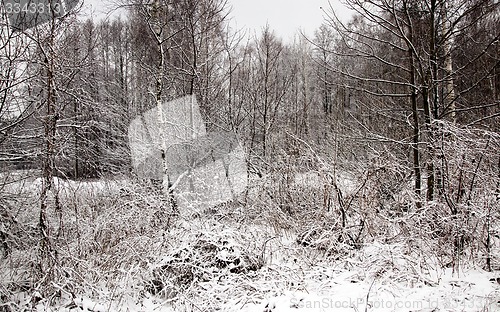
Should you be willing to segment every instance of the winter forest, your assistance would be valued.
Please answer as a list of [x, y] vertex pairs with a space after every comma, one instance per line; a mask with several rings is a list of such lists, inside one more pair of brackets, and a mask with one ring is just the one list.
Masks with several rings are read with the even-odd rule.
[[[125, 13], [96, 19], [82, 13], [82, 2], [66, 0], [0, 0], [0, 311], [397, 311], [500, 311], [500, 3], [495, 0], [346, 0], [342, 3], [353, 11], [351, 17], [338, 16], [333, 6], [323, 8], [325, 20], [312, 37], [297, 33], [294, 40], [285, 41], [268, 26], [255, 35], [232, 27], [228, 16], [232, 5], [226, 0], [119, 0], [108, 3], [110, 11], [119, 10]], [[178, 138], [172, 130], [182, 114], [182, 98], [189, 102], [188, 124], [198, 123], [200, 137]], [[212, 201], [199, 196], [181, 197], [181, 189], [196, 166], [199, 182], [187, 182], [185, 187], [205, 192], [206, 198], [225, 194], [224, 200]], [[134, 123], [152, 122], [143, 128], [150, 140], [154, 135], [161, 144], [134, 141]], [[136, 166], [134, 148], [142, 142], [152, 154]], [[16, 23], [11, 16], [24, 11], [25, 15], [45, 13], [33, 21]], [[166, 143], [178, 139], [172, 146], [184, 146], [167, 152]]]

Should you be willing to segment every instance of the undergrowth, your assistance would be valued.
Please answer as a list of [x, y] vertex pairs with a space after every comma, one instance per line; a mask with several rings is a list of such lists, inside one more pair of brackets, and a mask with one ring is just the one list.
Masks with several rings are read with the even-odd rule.
[[[38, 222], [38, 180], [33, 177], [4, 177], [0, 201], [2, 261], [0, 265], [0, 311], [87, 309], [93, 311], [151, 310], [182, 311], [205, 310], [238, 310], [261, 302], [266, 298], [315, 288], [327, 287], [323, 278], [352, 271], [363, 272], [349, 277], [354, 282], [377, 280], [381, 285], [436, 286], [440, 281], [429, 277], [430, 272], [451, 268], [458, 272], [466, 266], [495, 270], [499, 268], [499, 225], [498, 199], [485, 187], [472, 189], [470, 200], [458, 204], [450, 214], [450, 203], [436, 200], [417, 207], [414, 203], [420, 200], [411, 190], [411, 172], [389, 154], [376, 155], [370, 163], [349, 172], [341, 166], [319, 156], [312, 149], [299, 155], [288, 155], [284, 150], [265, 175], [251, 177], [247, 192], [233, 201], [203, 210], [177, 212], [169, 208], [166, 197], [152, 185], [126, 177], [95, 181], [55, 181], [63, 212], [62, 224], [55, 213], [50, 214], [51, 243], [57, 252], [54, 278], [48, 284], [38, 268], [40, 249]], [[307, 170], [302, 170], [301, 163], [307, 163]]]

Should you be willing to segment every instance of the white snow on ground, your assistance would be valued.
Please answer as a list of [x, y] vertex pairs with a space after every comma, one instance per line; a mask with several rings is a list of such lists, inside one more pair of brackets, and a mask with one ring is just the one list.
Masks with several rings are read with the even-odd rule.
[[[241, 233], [240, 237], [255, 238], [255, 243], [249, 241], [247, 245], [261, 243], [257, 240], [270, 238], [265, 257], [267, 262], [260, 270], [241, 273], [221, 273], [220, 278], [207, 281], [198, 281], [190, 287], [198, 290], [172, 298], [150, 295], [144, 288], [144, 267], [116, 268], [110, 271], [111, 284], [92, 285], [92, 292], [71, 298], [70, 294], [64, 294], [57, 307], [48, 307], [47, 301], [36, 306], [37, 311], [63, 311], [67, 312], [84, 311], [188, 311], [186, 305], [180, 306], [176, 300], [180, 299], [198, 308], [192, 311], [212, 311], [216, 306], [218, 311], [249, 311], [268, 312], [291, 311], [374, 311], [379, 312], [392, 311], [413, 312], [500, 311], [500, 272], [487, 272], [478, 268], [462, 267], [457, 273], [451, 269], [440, 269], [439, 261], [427, 255], [418, 255], [405, 244], [391, 244], [371, 243], [335, 261], [326, 259], [320, 251], [297, 245], [291, 229], [288, 234], [276, 233], [261, 225], [238, 225], [200, 219], [187, 219], [177, 225], [169, 235], [178, 238], [178, 245], [172, 245], [171, 249], [191, 245], [182, 237], [201, 231], [219, 236], [226, 233], [230, 239], [231, 232]], [[106, 194], [119, 191], [125, 181], [101, 182], [79, 182], [55, 180], [62, 192], [78, 190], [82, 192]], [[150, 263], [152, 268], [161, 265], [165, 255], [157, 254], [150, 257], [159, 261]], [[19, 293], [19, 307], [33, 299]], [[37, 179], [24, 187], [38, 188], [41, 181]], [[298, 181], [312, 181], [311, 176], [304, 176]], [[163, 234], [159, 233], [152, 240], [161, 240]], [[119, 272], [122, 276], [119, 280], [113, 279]], [[344, 176], [345, 183], [349, 184], [349, 178]], [[135, 252], [131, 246], [128, 252]]]
[[[477, 271], [471, 271], [464, 273], [462, 277], [455, 277], [450, 271], [444, 272], [439, 283], [434, 286], [419, 285], [413, 288], [390, 280], [366, 278], [365, 272], [357, 270], [340, 272], [327, 268], [313, 268], [305, 274], [310, 276], [304, 280], [305, 286], [303, 290], [285, 292], [282, 296], [270, 296], [258, 304], [250, 304], [243, 307], [241, 311], [363, 311], [500, 311], [500, 306], [496, 302], [500, 296], [497, 285], [489, 281], [493, 274]], [[228, 307], [227, 311], [236, 311], [239, 309], [232, 309]]]
[[[306, 259], [291, 239], [284, 239], [274, 244], [274, 254], [268, 258], [269, 263], [258, 271], [245, 274], [228, 274], [226, 278], [202, 282], [198, 285], [205, 291], [196, 298], [184, 298], [202, 311], [212, 311], [205, 303], [215, 300], [225, 302], [219, 307], [220, 311], [276, 312], [293, 311], [375, 311], [379, 312], [400, 311], [408, 312], [413, 311], [425, 312], [438, 311], [454, 312], [459, 311], [500, 311], [500, 285], [496, 280], [500, 272], [491, 273], [476, 269], [464, 269], [457, 273], [449, 269], [444, 270], [424, 269], [423, 259], [412, 259], [405, 257], [403, 245], [386, 245], [374, 243], [354, 253], [350, 257], [338, 262], [328, 263], [312, 253], [310, 259]], [[178, 309], [174, 300], [156, 297], [145, 293], [140, 299], [123, 297], [110, 303], [78, 297], [74, 301], [80, 309], [71, 309], [67, 306], [54, 310], [40, 306], [38, 311], [184, 311], [187, 309]], [[103, 292], [100, 297], [112, 296], [111, 291], [105, 291], [103, 286]], [[126, 282], [115, 291], [131, 287]]]
[[[55, 177], [53, 179], [53, 183], [60, 195], [74, 196], [74, 194], [78, 194], [80, 196], [104, 196], [112, 194], [117, 194], [121, 189], [130, 187], [131, 183], [130, 180], [123, 178], [124, 179], [106, 180], [103, 179], [97, 180], [77, 181]], [[9, 191], [14, 194], [20, 193], [39, 194], [42, 186], [42, 179], [37, 172], [21, 171], [0, 173], [0, 182], [9, 181], [5, 186], [5, 191]]]
[[[312, 188], [316, 188], [331, 183], [325, 175], [319, 172], [315, 171], [307, 171], [309, 172], [296, 173], [294, 179], [294, 184], [300, 187]], [[337, 186], [344, 192], [347, 194], [354, 192], [356, 188], [356, 184], [355, 179], [352, 175], [348, 173], [343, 171], [338, 171], [335, 176]]]
[[[500, 311], [500, 286], [496, 279], [500, 272], [492, 273], [474, 269], [454, 273], [452, 269], [440, 270], [422, 270], [416, 259], [406, 258], [401, 252], [404, 247], [397, 245], [385, 245], [374, 243], [364, 248], [350, 259], [324, 266], [318, 263], [306, 269], [299, 267], [294, 268], [296, 276], [290, 280], [290, 284], [298, 283], [279, 294], [275, 295], [270, 292], [261, 302], [242, 305], [237, 308], [226, 307], [226, 311], [369, 311], [477, 311]], [[275, 270], [287, 272], [284, 266], [274, 266]]]

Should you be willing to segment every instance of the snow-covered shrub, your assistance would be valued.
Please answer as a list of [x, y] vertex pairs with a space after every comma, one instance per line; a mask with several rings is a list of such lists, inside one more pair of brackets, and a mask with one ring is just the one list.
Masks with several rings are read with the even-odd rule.
[[321, 252], [326, 256], [335, 259], [339, 259], [344, 257], [349, 254], [349, 252], [356, 248], [360, 248], [360, 245], [355, 243], [359, 241], [357, 235], [362, 231], [354, 232], [355, 228], [343, 229], [338, 226], [323, 226], [317, 225], [303, 229], [303, 231], [298, 234], [296, 241], [300, 246], [312, 248]]
[[[17, 207], [11, 205], [1, 216], [13, 220], [5, 229], [8, 234], [7, 240], [10, 250], [4, 261], [0, 261], [0, 295], [11, 301], [17, 308], [39, 305], [49, 306], [59, 302], [74, 301], [78, 296], [83, 294], [97, 299], [105, 297], [110, 301], [116, 288], [123, 287], [124, 283], [130, 283], [130, 288], [120, 289], [125, 293], [137, 293], [136, 285], [143, 280], [140, 276], [141, 268], [146, 268], [152, 250], [161, 250], [161, 235], [164, 230], [170, 227], [175, 217], [165, 204], [164, 196], [141, 184], [128, 180], [107, 180], [81, 182], [57, 179], [56, 183], [59, 193], [62, 210], [62, 223], [54, 212], [50, 214], [48, 220], [51, 243], [57, 251], [56, 265], [52, 270], [53, 277], [48, 287], [41, 285], [44, 277], [39, 274], [36, 266], [39, 244], [38, 236], [40, 231], [37, 225], [39, 205], [37, 205], [36, 180], [25, 189], [25, 196], [17, 198]], [[19, 301], [19, 294], [28, 299]]]
[[196, 284], [215, 280], [229, 274], [242, 274], [258, 270], [264, 265], [263, 252], [260, 248], [252, 247], [247, 245], [251, 238], [247, 235], [227, 229], [219, 232], [201, 231], [190, 233], [179, 241], [179, 246], [175, 246], [171, 251], [164, 255], [159, 263], [152, 269], [152, 279], [146, 284], [146, 290], [152, 294], [172, 298]]
[[436, 139], [432, 144], [435, 154], [431, 160], [435, 169], [436, 183], [436, 194], [433, 202], [427, 203], [435, 208], [430, 219], [434, 229], [433, 234], [440, 242], [439, 249], [449, 257], [446, 264], [456, 268], [463, 261], [477, 264], [490, 270], [500, 268], [500, 260], [493, 250], [499, 242], [493, 238], [494, 227], [500, 220], [500, 212], [498, 208], [500, 201], [500, 158], [498, 152], [500, 148], [500, 137], [499, 133], [477, 128], [459, 126], [443, 121], [435, 121], [434, 128]]

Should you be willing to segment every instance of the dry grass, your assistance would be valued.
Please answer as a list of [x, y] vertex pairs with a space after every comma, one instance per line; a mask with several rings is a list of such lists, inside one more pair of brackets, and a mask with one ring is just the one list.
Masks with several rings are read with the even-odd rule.
[[[465, 210], [451, 218], [447, 206], [433, 202], [418, 209], [409, 204], [416, 200], [406, 186], [409, 182], [403, 167], [394, 166], [392, 159], [378, 159], [365, 169], [349, 175], [337, 170], [334, 176], [326, 163], [313, 163], [310, 171], [305, 173], [293, 166], [288, 166], [285, 171], [275, 170], [251, 181], [247, 194], [237, 200], [202, 211], [182, 211], [178, 215], [169, 208], [163, 195], [141, 182], [127, 179], [75, 182], [58, 180], [59, 194], [63, 211], [63, 225], [61, 229], [54, 210], [50, 211], [52, 243], [57, 253], [57, 273], [50, 284], [43, 283], [37, 265], [39, 259], [37, 178], [12, 175], [4, 182], [1, 205], [2, 231], [5, 235], [5, 260], [0, 263], [0, 312], [39, 308], [47, 310], [54, 309], [86, 308], [94, 311], [151, 310], [177, 311], [210, 310], [233, 311], [257, 305], [270, 297], [313, 290], [327, 291], [331, 286], [322, 277], [354, 271], [360, 273], [351, 282], [376, 280], [387, 288], [433, 286], [436, 282], [425, 274], [449, 266], [454, 267], [465, 262], [478, 266], [484, 265], [486, 253], [484, 246], [487, 232], [494, 236], [496, 229], [486, 227], [486, 221], [498, 225], [499, 214], [493, 208], [496, 198], [485, 197], [470, 204], [473, 211]], [[458, 251], [454, 244], [457, 232], [465, 239]], [[493, 240], [493, 260], [498, 262], [498, 240]], [[325, 274], [324, 266], [332, 269]]]

